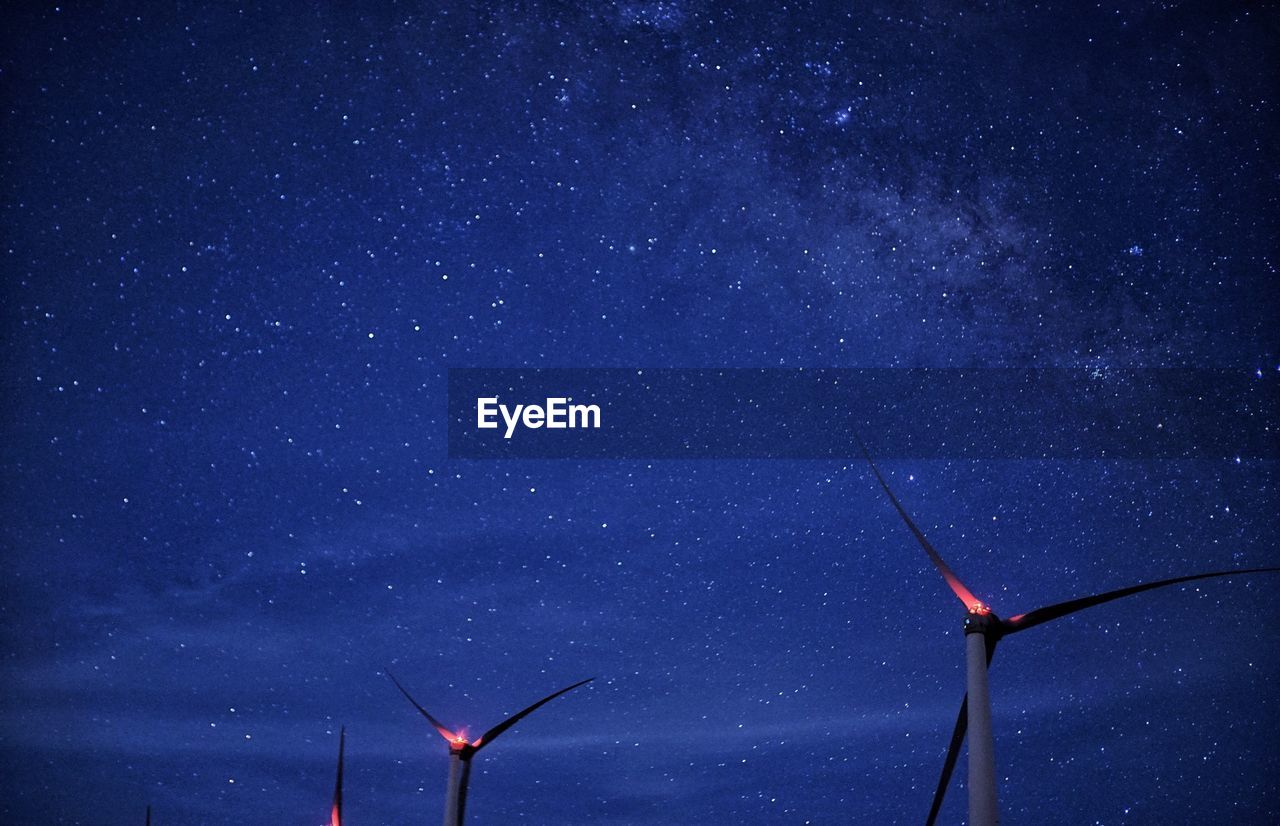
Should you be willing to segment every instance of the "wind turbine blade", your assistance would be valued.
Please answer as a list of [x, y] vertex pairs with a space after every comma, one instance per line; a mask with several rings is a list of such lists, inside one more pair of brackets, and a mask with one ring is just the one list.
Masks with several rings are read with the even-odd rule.
[[[968, 714], [968, 699], [966, 693], [963, 699], [948, 748], [943, 767], [925, 826], [934, 826], [938, 816], [967, 732]], [[985, 638], [987, 642], [987, 663], [989, 667], [999, 638], [989, 635]]]
[[151, 826], [151, 807], [152, 806], [148, 805], [146, 811], [146, 826]]
[[411, 696], [388, 669], [387, 674], [400, 691], [431, 724], [438, 732], [442, 737], [451, 743], [455, 741], [457, 735], [446, 727], [435, 718]]
[[891, 489], [864, 445], [859, 438], [859, 445], [878, 482], [905, 523], [929, 557], [950, 588], [961, 601], [968, 611], [984, 603], [976, 598], [949, 567], [912, 519]]
[[340, 741], [335, 788], [331, 813], [331, 826], [341, 826], [342, 815], [343, 774], [345, 742], [345, 725], [340, 732]]
[[934, 826], [939, 813], [964, 740], [967, 729], [967, 708], [968, 702], [966, 693], [959, 711], [940, 777], [937, 785], [928, 817], [926, 821], [926, 826]]
[[1087, 608], [1146, 591], [1187, 582], [1206, 579], [1266, 572], [1280, 572], [1279, 567], [1265, 567], [1203, 573], [1150, 582], [1071, 600], [1037, 609], [1005, 620], [1002, 625], [1004, 633], [1012, 633], [1024, 630]]
[[590, 682], [595, 678], [588, 678], [561, 689], [529, 706], [516, 714], [506, 719], [486, 732], [472, 744], [476, 750], [486, 745], [534, 711], [557, 697], [585, 684]]

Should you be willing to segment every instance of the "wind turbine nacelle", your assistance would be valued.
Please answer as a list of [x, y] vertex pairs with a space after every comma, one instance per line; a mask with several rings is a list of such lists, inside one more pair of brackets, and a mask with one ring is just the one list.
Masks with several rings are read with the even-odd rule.
[[1000, 618], [983, 605], [980, 611], [972, 611], [965, 616], [963, 627], [965, 635], [976, 633], [985, 635], [1000, 634], [1002, 630]]

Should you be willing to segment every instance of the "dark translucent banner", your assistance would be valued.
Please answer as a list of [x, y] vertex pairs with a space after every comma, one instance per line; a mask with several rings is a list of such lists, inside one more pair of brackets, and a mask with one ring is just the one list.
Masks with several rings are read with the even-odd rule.
[[470, 369], [448, 370], [449, 456], [468, 459], [840, 459], [860, 456], [859, 437], [880, 458], [1170, 459], [1175, 458], [1276, 459], [1279, 454], [1280, 373], [1227, 370], [1180, 369]]

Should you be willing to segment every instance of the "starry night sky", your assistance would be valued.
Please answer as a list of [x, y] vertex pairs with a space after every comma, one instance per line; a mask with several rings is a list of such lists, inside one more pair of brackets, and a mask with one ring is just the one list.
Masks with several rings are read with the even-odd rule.
[[[550, 691], [590, 675], [596, 682], [546, 707], [477, 758], [468, 813], [476, 823], [911, 823], [923, 820], [964, 686], [959, 609], [860, 461], [456, 461], [446, 455], [445, 377], [448, 367], [599, 367], [1195, 366], [1273, 372], [1280, 360], [1276, 149], [1280, 16], [1256, 3], [1057, 4], [1011, 10], [965, 3], [722, 6], [675, 1], [626, 4], [335, 4], [14, 5], [3, 34], [3, 422], [0, 611], [0, 810], [11, 823], [139, 823], [148, 802], [162, 824], [321, 824], [327, 817], [339, 725], [348, 725], [346, 815], [352, 826], [436, 821], [447, 771], [444, 747], [384, 675], [389, 665], [432, 713], [475, 734]], [[998, 768], [1007, 823], [1275, 822], [1280, 816], [1279, 580], [1257, 577], [1163, 591], [1109, 605], [1009, 640], [991, 668]], [[1275, 461], [885, 461], [890, 482], [953, 567], [1003, 615], [1138, 581], [1203, 570], [1277, 564]], [[963, 760], [943, 819], [964, 818]]]

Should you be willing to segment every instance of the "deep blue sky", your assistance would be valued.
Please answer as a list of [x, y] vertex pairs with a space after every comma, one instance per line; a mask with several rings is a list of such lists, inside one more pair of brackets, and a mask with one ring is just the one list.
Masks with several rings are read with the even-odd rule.
[[[345, 4], [346, 8], [16, 4], [3, 33], [3, 444], [0, 717], [0, 812], [16, 823], [139, 823], [149, 801], [159, 824], [319, 824], [326, 819], [339, 724], [348, 724], [347, 818], [353, 826], [435, 820], [446, 779], [444, 749], [381, 672], [388, 663], [437, 717], [477, 732], [558, 686], [594, 675], [593, 685], [555, 702], [478, 757], [470, 808], [475, 823], [918, 823], [927, 807], [964, 683], [959, 610], [860, 462], [461, 462], [445, 456], [445, 368], [467, 366], [1206, 366], [1273, 371], [1280, 362], [1276, 260], [1277, 13], [1250, 3], [984, 8], [948, 3], [832, 5], [664, 3], [521, 5], [482, 14], [460, 4]], [[1005, 644], [991, 672], [999, 767], [1007, 823], [1275, 822], [1280, 816], [1280, 617], [1272, 579], [1157, 592], [1030, 632]], [[904, 501], [967, 582], [1005, 615], [1081, 594], [1202, 569], [1275, 564], [1275, 462], [885, 462]], [[963, 762], [944, 817], [963, 817]]]

